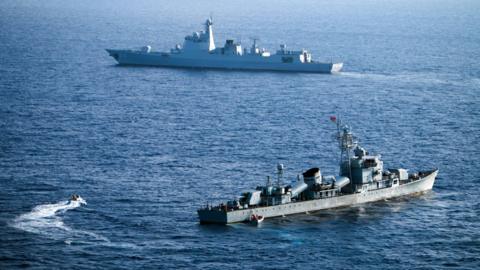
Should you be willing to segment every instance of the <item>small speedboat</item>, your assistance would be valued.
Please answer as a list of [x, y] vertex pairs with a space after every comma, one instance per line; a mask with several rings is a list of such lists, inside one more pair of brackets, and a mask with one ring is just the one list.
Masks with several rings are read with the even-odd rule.
[[70, 199], [72, 201], [78, 201], [80, 197], [79, 195], [75, 194], [73, 194]]
[[254, 214], [253, 213], [250, 217], [249, 222], [253, 225], [258, 225], [263, 222], [264, 218], [265, 217], [260, 215]]

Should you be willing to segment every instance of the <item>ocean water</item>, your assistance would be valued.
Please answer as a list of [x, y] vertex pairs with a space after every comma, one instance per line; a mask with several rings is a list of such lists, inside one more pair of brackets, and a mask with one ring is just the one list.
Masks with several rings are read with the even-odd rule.
[[[410, 1], [183, 1], [0, 1], [0, 268], [85, 269], [165, 269], [170, 268], [237, 269], [480, 269], [480, 197], [479, 193], [480, 165], [480, 5], [479, 1]], [[382, 154], [386, 167], [403, 167], [416, 170], [438, 167], [440, 172], [432, 192], [423, 195], [321, 212], [267, 220], [259, 228], [241, 224], [226, 226], [199, 226], [195, 210], [204, 204], [228, 200], [264, 182], [267, 175], [274, 175], [277, 162], [284, 163], [288, 180], [310, 167], [319, 166], [325, 174], [337, 174], [338, 152], [333, 140], [334, 127], [328, 120], [334, 113], [349, 123], [368, 151]], [[117, 66], [103, 49], [137, 47], [149, 44], [156, 50], [167, 50], [188, 34], [201, 28], [201, 22], [212, 13], [217, 47], [227, 38], [240, 39], [248, 47], [251, 37], [260, 37], [262, 46], [274, 51], [281, 42], [292, 48], [308, 48], [317, 59], [344, 61], [344, 72], [335, 75], [199, 70]], [[81, 194], [83, 203], [68, 202], [72, 193]]]

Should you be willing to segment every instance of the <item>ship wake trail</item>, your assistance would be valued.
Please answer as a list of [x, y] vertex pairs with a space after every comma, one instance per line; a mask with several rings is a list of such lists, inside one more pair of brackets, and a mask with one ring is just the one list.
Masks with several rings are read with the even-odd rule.
[[474, 88], [479, 86], [479, 79], [477, 78], [466, 79], [462, 76], [457, 74], [447, 73], [418, 72], [407, 72], [392, 74], [371, 73], [353, 72], [342, 72], [338, 74], [338, 75], [350, 78], [357, 79], [365, 79], [373, 81], [383, 82], [387, 82], [391, 83], [393, 81], [404, 83], [411, 83], [431, 85], [453, 85], [463, 87], [472, 87]]
[[14, 228], [46, 237], [57, 240], [62, 240], [69, 244], [73, 241], [95, 241], [110, 242], [107, 238], [98, 235], [92, 232], [74, 229], [66, 225], [63, 220], [63, 214], [70, 210], [78, 208], [82, 205], [86, 205], [86, 201], [80, 197], [76, 200], [61, 201], [54, 204], [44, 204], [36, 206], [29, 212], [16, 217], [10, 224]]

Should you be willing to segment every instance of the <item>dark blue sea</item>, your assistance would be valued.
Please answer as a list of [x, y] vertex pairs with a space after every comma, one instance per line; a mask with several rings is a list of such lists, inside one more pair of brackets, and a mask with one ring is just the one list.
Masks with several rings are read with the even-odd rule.
[[[480, 96], [480, 1], [468, 0], [262, 1], [8, 1], [0, 1], [0, 268], [73, 269], [480, 269]], [[196, 209], [207, 203], [220, 203], [264, 183], [268, 175], [274, 175], [277, 162], [285, 164], [288, 182], [306, 169], [319, 166], [324, 174], [337, 174], [339, 154], [333, 135], [335, 127], [328, 118], [337, 114], [350, 125], [367, 151], [382, 154], [386, 168], [401, 167], [417, 170], [439, 168], [439, 174], [433, 190], [427, 194], [340, 209], [267, 220], [259, 228], [243, 224], [224, 226], [203, 226], [198, 223]], [[274, 52], [282, 42], [292, 49], [308, 48], [318, 60], [344, 61], [344, 72], [334, 75], [177, 69], [117, 66], [104, 48], [134, 48], [150, 44], [155, 50], [168, 50], [190, 33], [201, 30], [203, 21], [212, 14], [217, 47], [230, 37], [250, 46], [252, 37], [259, 37], [261, 46]], [[78, 193], [87, 204], [66, 202], [72, 193]]]

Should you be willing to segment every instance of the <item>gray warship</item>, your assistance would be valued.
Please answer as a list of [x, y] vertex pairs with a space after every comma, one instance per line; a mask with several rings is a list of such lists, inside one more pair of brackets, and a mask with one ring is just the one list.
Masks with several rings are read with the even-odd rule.
[[380, 155], [371, 155], [360, 145], [348, 126], [335, 117], [331, 117], [332, 121], [336, 123], [337, 128], [336, 135], [340, 150], [339, 176], [323, 176], [319, 168], [311, 168], [303, 173], [302, 177], [298, 176], [296, 183], [288, 185], [283, 185], [284, 166], [280, 163], [277, 167], [277, 181], [272, 181], [268, 176], [266, 185], [258, 187], [254, 190], [244, 193], [237, 199], [216, 205], [207, 205], [197, 210], [199, 218], [201, 224], [225, 224], [243, 222], [249, 222], [252, 216], [260, 216], [264, 218], [276, 217], [302, 213], [307, 213], [332, 208], [343, 207], [424, 192], [431, 190], [439, 169], [410, 173], [405, 169], [384, 169]]
[[145, 46], [140, 49], [107, 49], [107, 52], [121, 65], [135, 65], [191, 68], [231, 69], [240, 70], [262, 70], [296, 72], [325, 73], [339, 72], [343, 68], [343, 63], [321, 62], [312, 59], [312, 55], [306, 50], [288, 50], [285, 44], [281, 45], [279, 50], [274, 54], [258, 46], [257, 39], [254, 39], [251, 49], [243, 48], [240, 42], [236, 42], [232, 39], [227, 39], [224, 47], [216, 48], [213, 33], [213, 22], [210, 17], [204, 24], [205, 28], [203, 31], [194, 33], [186, 36], [182, 45], [178, 44], [168, 52], [153, 51], [151, 46]]

